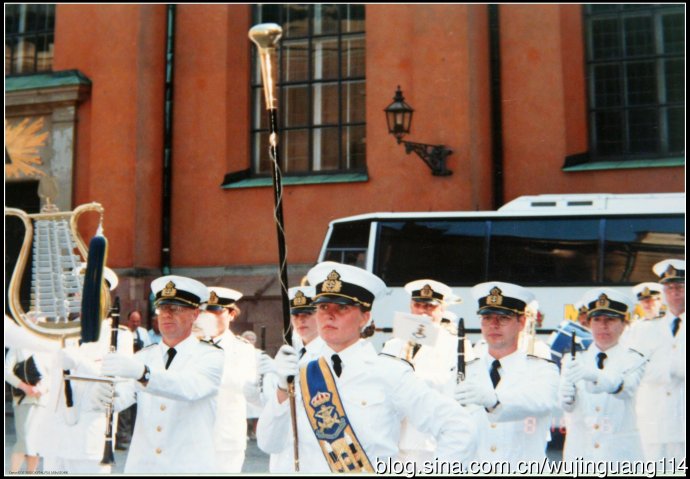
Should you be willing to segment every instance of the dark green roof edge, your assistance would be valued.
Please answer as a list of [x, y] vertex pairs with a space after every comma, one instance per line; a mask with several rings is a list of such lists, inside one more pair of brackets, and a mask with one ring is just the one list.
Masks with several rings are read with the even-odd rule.
[[643, 159], [635, 160], [599, 162], [584, 163], [579, 165], [561, 168], [565, 172], [588, 171], [598, 170], [621, 169], [653, 168], [658, 167], [667, 167], [684, 166], [685, 162], [684, 156], [676, 158], [653, 159], [645, 160]]
[[[331, 183], [339, 183], [362, 182], [368, 181], [368, 173], [358, 172], [356, 173], [345, 173], [322, 175], [288, 176], [282, 177], [282, 185], [288, 185], [322, 184]], [[228, 184], [221, 185], [223, 189], [233, 189], [259, 187], [267, 187], [272, 186], [272, 178], [268, 177], [258, 177], [256, 178], [249, 178]]]
[[60, 71], [39, 73], [27, 75], [11, 76], [5, 77], [5, 92], [10, 92], [35, 89], [43, 89], [73, 85], [91, 85], [91, 80], [78, 70], [64, 70]]

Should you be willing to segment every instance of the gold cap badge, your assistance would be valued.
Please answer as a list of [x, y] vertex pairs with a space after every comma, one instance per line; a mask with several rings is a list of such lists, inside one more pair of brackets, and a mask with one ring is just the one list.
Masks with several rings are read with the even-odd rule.
[[340, 280], [340, 276], [337, 271], [333, 270], [328, 276], [326, 281], [322, 284], [322, 292], [327, 293], [337, 293], [341, 291], [342, 287], [342, 283]]
[[499, 306], [503, 303], [503, 299], [502, 292], [498, 287], [495, 287], [490, 290], [490, 295], [488, 296], [486, 301], [487, 305]]
[[217, 295], [214, 291], [211, 291], [209, 297], [207, 304], [212, 305], [217, 305], [219, 300], [219, 299]]
[[307, 299], [303, 293], [302, 291], [297, 291], [293, 300], [293, 305], [296, 306], [303, 306], [307, 303]]
[[607, 308], [610, 306], [610, 302], [606, 294], [602, 293], [599, 297], [596, 303], [598, 307], [603, 308]]
[[427, 283], [420, 291], [420, 296], [423, 298], [429, 298], [433, 297], [433, 290]]
[[162, 291], [161, 296], [164, 298], [175, 297], [177, 293], [177, 291], [175, 287], [175, 283], [171, 281], [169, 281], [165, 286], [165, 287]]
[[671, 265], [670, 264], [664, 273], [664, 277], [676, 277], [677, 275], [677, 270]]

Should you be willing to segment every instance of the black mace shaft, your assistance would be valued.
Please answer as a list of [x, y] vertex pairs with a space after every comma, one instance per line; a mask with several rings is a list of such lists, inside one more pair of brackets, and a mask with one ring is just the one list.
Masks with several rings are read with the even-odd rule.
[[278, 141], [278, 113], [277, 108], [273, 108], [268, 111], [270, 130], [270, 144], [269, 148], [272, 159], [272, 175], [278, 247], [279, 263], [279, 275], [280, 279], [283, 328], [288, 343], [292, 343], [289, 336], [290, 326], [289, 299], [287, 287], [288, 283], [286, 247], [282, 203], [282, 174], [280, 168], [280, 159]]
[[[269, 151], [272, 161], [274, 201], [275, 208], [274, 213], [278, 238], [279, 270], [282, 304], [283, 327], [285, 342], [291, 344], [287, 267], [285, 233], [282, 206], [282, 178], [280, 167], [278, 124], [277, 91], [276, 77], [277, 69], [276, 47], [282, 35], [282, 28], [273, 22], [253, 26], [249, 32], [249, 38], [257, 46], [261, 63], [261, 69], [265, 99], [269, 122]], [[293, 450], [295, 471], [299, 473], [299, 457], [294, 378], [290, 375], [287, 379], [288, 385], [288, 393], [293, 433]]]

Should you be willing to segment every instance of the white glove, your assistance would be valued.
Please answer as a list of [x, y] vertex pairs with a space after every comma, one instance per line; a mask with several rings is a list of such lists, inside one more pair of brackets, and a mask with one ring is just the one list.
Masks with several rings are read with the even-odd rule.
[[585, 372], [585, 367], [582, 361], [577, 357], [574, 360], [569, 354], [562, 359], [561, 373], [561, 377], [568, 381], [573, 385], [584, 378]]
[[137, 380], [141, 378], [144, 372], [144, 364], [132, 357], [119, 353], [115, 352], [113, 353], [109, 353], [104, 357], [102, 365], [102, 374], [106, 376], [110, 376], [135, 379]]
[[262, 374], [267, 374], [275, 372], [275, 366], [274, 361], [267, 353], [262, 353], [259, 357], [257, 361], [257, 372], [260, 376]]
[[586, 386], [587, 391], [591, 393], [613, 393], [619, 390], [623, 383], [622, 379], [619, 375], [595, 368], [594, 366], [587, 366], [585, 369], [584, 379], [587, 381]]
[[81, 361], [81, 356], [78, 350], [74, 349], [61, 349], [58, 355], [60, 366], [63, 370], [69, 370], [76, 369]]
[[89, 396], [89, 410], [98, 412], [102, 412], [106, 411], [108, 405], [112, 405], [114, 401], [114, 386], [112, 383], [104, 382], [96, 382], [92, 387]]
[[456, 400], [462, 405], [466, 406], [470, 404], [475, 404], [480, 405], [487, 409], [491, 409], [495, 407], [499, 401], [490, 381], [487, 376], [486, 380], [474, 377], [472, 377], [456, 385], [454, 395]]
[[576, 389], [575, 384], [569, 380], [565, 376], [561, 378], [559, 389], [559, 396], [560, 404], [565, 405], [571, 405], [575, 403]]
[[284, 390], [287, 389], [287, 376], [295, 376], [299, 375], [298, 356], [297, 351], [291, 346], [287, 345], [283, 345], [276, 355], [274, 363], [274, 371], [278, 378], [278, 384], [279, 388]]

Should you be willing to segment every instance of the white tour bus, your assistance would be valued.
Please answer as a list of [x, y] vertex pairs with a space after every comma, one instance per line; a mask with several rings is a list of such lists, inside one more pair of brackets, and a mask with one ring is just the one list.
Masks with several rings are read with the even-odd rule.
[[377, 349], [389, 338], [395, 311], [409, 312], [409, 297], [402, 287], [409, 281], [425, 278], [435, 279], [451, 286], [464, 302], [447, 308], [464, 319], [468, 334], [475, 342], [479, 337], [479, 322], [476, 314], [477, 306], [470, 293], [472, 285], [491, 280], [515, 283], [528, 288], [536, 295], [544, 321], [536, 333], [545, 341], [564, 319], [577, 319], [574, 305], [588, 289], [598, 286], [612, 287], [632, 296], [631, 287], [640, 282], [657, 280], [651, 266], [666, 258], [684, 258], [685, 244], [685, 193], [661, 193], [657, 194], [581, 194], [525, 196], [510, 202], [497, 211], [479, 212], [449, 212], [371, 213], [334, 220], [330, 223], [318, 261], [334, 261], [359, 266], [379, 276], [389, 287], [388, 293], [374, 303], [373, 317], [379, 332], [372, 339]]

